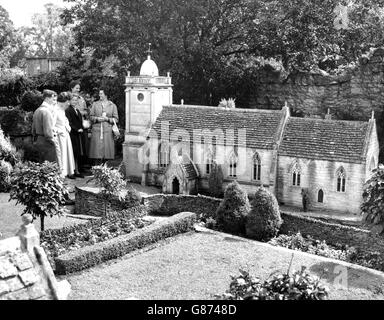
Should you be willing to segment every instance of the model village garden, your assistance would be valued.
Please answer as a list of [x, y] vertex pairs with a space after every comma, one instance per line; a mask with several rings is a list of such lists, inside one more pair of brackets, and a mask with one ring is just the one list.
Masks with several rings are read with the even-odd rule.
[[[210, 168], [207, 191], [198, 190], [195, 195], [163, 193], [160, 188], [154, 195], [139, 191], [138, 185], [126, 176], [128, 162], [118, 161], [92, 166], [82, 186], [74, 186], [75, 215], [89, 216], [84, 222], [59, 228], [45, 227], [52, 218], [66, 219], [69, 180], [60, 176], [58, 164], [49, 162], [40, 163], [31, 140], [22, 140], [14, 131], [26, 132], [30, 129], [32, 114], [41, 102], [41, 91], [45, 88], [63, 92], [70, 80], [79, 80], [86, 91], [102, 85], [115, 90], [111, 98], [118, 105], [120, 118], [125, 119], [124, 79], [129, 65], [138, 72], [149, 41], [127, 38], [128, 27], [105, 32], [105, 27], [114, 28], [117, 24], [109, 23], [109, 18], [123, 24], [128, 22], [122, 17], [129, 13], [133, 20], [129, 28], [146, 29], [153, 39], [163, 39], [166, 28], [153, 28], [152, 24], [162, 21], [147, 2], [136, 7], [123, 6], [111, 16], [107, 13], [116, 4], [111, 1], [99, 2], [90, 15], [86, 1], [72, 10], [66, 11], [62, 18], [67, 25], [77, 19], [83, 28], [75, 27], [75, 43], [72, 54], [58, 70], [34, 77], [27, 77], [9, 62], [1, 66], [0, 83], [2, 109], [0, 135], [0, 192], [23, 214], [31, 214], [40, 227], [40, 242], [56, 275], [64, 276], [94, 267], [179, 235], [197, 232], [221, 233], [292, 250], [292, 259], [286, 261], [287, 269], [265, 278], [241, 268], [236, 275], [228, 275], [227, 292], [217, 292], [216, 299], [243, 300], [326, 300], [330, 294], [328, 282], [312, 273], [304, 264], [300, 270], [290, 268], [296, 251], [342, 261], [379, 271], [384, 272], [384, 166], [379, 164], [372, 172], [364, 187], [360, 222], [353, 224], [335, 219], [311, 218], [299, 208], [293, 212], [282, 209], [273, 193], [260, 185], [247, 192], [234, 178], [228, 183], [226, 168], [213, 161]], [[188, 99], [194, 103], [227, 108], [248, 107], [252, 91], [253, 75], [258, 72], [252, 68], [240, 70], [242, 65], [275, 68], [283, 52], [273, 52], [274, 44], [264, 40], [277, 35], [262, 33], [275, 28], [262, 26], [277, 23], [262, 1], [255, 1], [261, 7], [243, 10], [248, 1], [224, 2], [233, 19], [223, 19], [221, 29], [241, 34], [231, 37], [226, 34], [208, 34], [216, 28], [208, 28], [207, 42], [201, 43], [191, 34], [185, 36], [195, 44], [194, 49], [185, 48], [185, 55], [177, 57], [178, 50], [171, 46], [181, 45], [182, 41], [172, 33], [170, 43], [156, 42], [148, 53], [158, 54], [162, 69], [171, 69], [175, 79], [174, 100]], [[295, 32], [301, 33], [308, 28], [306, 17], [331, 15], [326, 6], [304, 1], [298, 13], [303, 19], [285, 18], [286, 30], [293, 33], [285, 43], [287, 47], [284, 63], [287, 70], [308, 68], [322, 61], [321, 67], [329, 72], [333, 69], [340, 73], [353, 66], [347, 64], [355, 58], [345, 53], [346, 48], [328, 35], [342, 32], [344, 41], [348, 41], [348, 29], [336, 29], [324, 22], [329, 31], [318, 30], [318, 41], [340, 46], [339, 56], [333, 61], [320, 57], [322, 51], [308, 45], [304, 48], [295, 41]], [[185, 18], [201, 14], [203, 8], [211, 13], [204, 18], [214, 24], [221, 20], [214, 16], [224, 13], [214, 6], [206, 9], [204, 1], [195, 1], [193, 5], [181, 0], [177, 11], [170, 1], [154, 1], [163, 11]], [[118, 121], [122, 136], [116, 142], [116, 150], [121, 151], [127, 129], [123, 121]], [[377, 35], [380, 24], [371, 22], [363, 31]], [[294, 6], [289, 0], [286, 4], [276, 4], [274, 10], [281, 13]], [[248, 42], [248, 49], [241, 52], [241, 56], [231, 54], [244, 42]], [[226, 44], [225, 48], [210, 48], [213, 39]], [[100, 37], [113, 34], [117, 37], [104, 42]], [[203, 71], [208, 69], [213, 76], [206, 78]], [[350, 23], [357, 23], [361, 16], [354, 16]], [[244, 22], [257, 20], [252, 26]], [[365, 15], [374, 15], [375, 10], [371, 10]], [[124, 42], [130, 49], [119, 47]], [[0, 217], [1, 225], [8, 222]], [[178, 19], [167, 19], [169, 24]], [[236, 42], [225, 42], [229, 38]], [[364, 38], [364, 34], [354, 35]], [[91, 24], [92, 32], [87, 29]]]

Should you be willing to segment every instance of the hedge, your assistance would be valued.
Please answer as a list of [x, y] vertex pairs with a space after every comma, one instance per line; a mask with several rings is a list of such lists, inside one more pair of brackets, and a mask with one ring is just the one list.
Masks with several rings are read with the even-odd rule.
[[69, 252], [60, 256], [55, 259], [56, 270], [56, 274], [61, 275], [72, 273], [94, 266], [106, 261], [120, 257], [148, 245], [169, 237], [192, 230], [196, 219], [196, 214], [189, 212], [182, 212], [162, 221], [158, 221], [148, 226], [128, 234], [124, 235], [77, 250]]

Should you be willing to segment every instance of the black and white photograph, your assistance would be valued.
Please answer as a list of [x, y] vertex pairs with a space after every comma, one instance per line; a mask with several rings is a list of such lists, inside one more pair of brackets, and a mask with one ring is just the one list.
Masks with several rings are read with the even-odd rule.
[[0, 300], [123, 300], [139, 309], [137, 319], [210, 318], [243, 319], [245, 307], [256, 311], [258, 303], [247, 300], [384, 300], [384, 107], [384, 1], [369, 0], [0, 0]]

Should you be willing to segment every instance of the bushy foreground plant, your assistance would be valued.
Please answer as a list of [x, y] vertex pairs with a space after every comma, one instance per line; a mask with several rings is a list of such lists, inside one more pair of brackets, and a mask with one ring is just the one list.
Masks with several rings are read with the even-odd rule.
[[16, 149], [12, 144], [9, 138], [5, 136], [3, 131], [0, 127], [0, 160], [3, 160], [10, 163], [13, 167], [17, 162], [19, 162], [21, 158]]
[[380, 235], [384, 234], [384, 166], [379, 164], [379, 167], [373, 170], [373, 174], [370, 179], [366, 182], [364, 186], [363, 197], [363, 202], [361, 205], [361, 211], [363, 215], [363, 220], [367, 225], [371, 227], [371, 231], [375, 233]]
[[10, 176], [13, 169], [12, 165], [10, 163], [3, 160], [0, 160], [0, 192], [7, 192], [10, 190], [11, 184], [11, 180]]
[[61, 177], [59, 168], [56, 163], [46, 161], [43, 164], [30, 162], [20, 163], [16, 165], [11, 175], [11, 181], [10, 200], [15, 199], [17, 204], [23, 204], [25, 207], [23, 214], [30, 213], [34, 219], [39, 217], [41, 222], [41, 231], [44, 231], [44, 218], [47, 216], [62, 215], [63, 209], [61, 205], [65, 203], [65, 195], [68, 195], [68, 192], [64, 185], [64, 178]]
[[121, 174], [117, 169], [110, 168], [105, 164], [104, 165], [94, 166], [91, 169], [94, 177], [90, 180], [94, 180], [96, 184], [101, 188], [101, 195], [104, 200], [104, 214], [107, 215], [107, 206], [108, 202], [113, 200], [117, 196], [121, 201], [122, 197], [121, 192], [124, 188], [126, 184]]
[[224, 198], [216, 212], [216, 220], [219, 228], [226, 232], [237, 234], [245, 234], [245, 225], [246, 217], [249, 212], [250, 206], [247, 194], [240, 186], [236, 180], [228, 185], [225, 191]]
[[251, 209], [246, 219], [246, 235], [250, 238], [263, 241], [268, 240], [273, 237], [277, 234], [282, 223], [282, 220], [280, 214], [279, 206], [276, 198], [271, 192], [264, 188], [260, 186], [257, 190], [251, 204]]
[[320, 279], [307, 273], [306, 271], [306, 267], [302, 267], [302, 269], [290, 275], [289, 271], [285, 274], [279, 274], [263, 282], [258, 278], [251, 276], [248, 271], [242, 270], [240, 268], [240, 276], [231, 276], [232, 279], [229, 290], [224, 294], [218, 297], [219, 299], [230, 300], [324, 300], [328, 298], [329, 289], [320, 283]]

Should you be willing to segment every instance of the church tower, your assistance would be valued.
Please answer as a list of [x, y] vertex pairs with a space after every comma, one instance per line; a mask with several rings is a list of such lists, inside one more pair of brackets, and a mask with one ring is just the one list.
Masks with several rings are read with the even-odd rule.
[[149, 48], [147, 59], [141, 67], [139, 76], [131, 76], [129, 71], [125, 83], [126, 88], [125, 92], [126, 100], [126, 122], [125, 141], [123, 147], [124, 164], [126, 169], [126, 177], [137, 182], [142, 182], [143, 172], [146, 170], [141, 156], [142, 148], [146, 141], [146, 135], [160, 113], [164, 105], [171, 105], [173, 102], [172, 95], [173, 93], [170, 74], [166, 76], [159, 76], [159, 71], [157, 65], [151, 58], [151, 52]]

